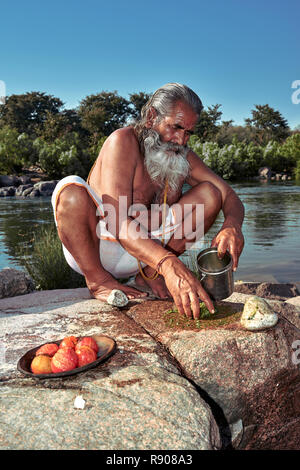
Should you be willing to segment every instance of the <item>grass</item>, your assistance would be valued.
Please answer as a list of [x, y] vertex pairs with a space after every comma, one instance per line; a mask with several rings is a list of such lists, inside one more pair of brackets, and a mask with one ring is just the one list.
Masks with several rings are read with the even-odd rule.
[[40, 230], [34, 234], [31, 248], [27, 247], [19, 254], [21, 263], [26, 269], [33, 280], [37, 290], [67, 289], [71, 288], [86, 287], [85, 278], [81, 275], [71, 269], [67, 263], [64, 256], [61, 242], [57, 234], [55, 224], [51, 225], [42, 226]]
[[203, 302], [200, 302], [200, 319], [191, 319], [185, 316], [180, 314], [176, 308], [171, 309], [165, 312], [163, 316], [164, 321], [166, 326], [171, 328], [182, 329], [195, 329], [214, 328], [231, 323], [240, 319], [242, 312], [233, 312], [231, 306], [221, 305], [215, 306], [215, 313], [211, 314]]

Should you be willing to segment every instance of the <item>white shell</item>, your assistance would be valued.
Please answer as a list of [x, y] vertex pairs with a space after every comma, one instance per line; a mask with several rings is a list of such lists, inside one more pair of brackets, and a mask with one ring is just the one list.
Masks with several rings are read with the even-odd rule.
[[117, 289], [113, 289], [109, 295], [107, 299], [107, 303], [114, 306], [121, 307], [125, 306], [127, 305], [129, 301], [126, 295], [123, 291]]
[[82, 396], [82, 395], [78, 396], [77, 396], [74, 401], [74, 408], [79, 409], [84, 409], [85, 405], [85, 401]]
[[244, 306], [243, 312], [240, 321], [242, 326], [249, 330], [254, 331], [260, 330], [274, 326], [278, 320], [278, 316], [264, 299], [257, 296], [251, 296], [246, 302]]

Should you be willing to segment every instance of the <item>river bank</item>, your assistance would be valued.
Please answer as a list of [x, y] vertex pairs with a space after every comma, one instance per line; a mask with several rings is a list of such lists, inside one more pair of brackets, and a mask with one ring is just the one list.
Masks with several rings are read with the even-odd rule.
[[37, 167], [33, 167], [32, 169], [25, 170], [22, 175], [0, 175], [0, 197], [16, 197], [20, 198], [31, 197], [46, 197], [51, 196], [58, 181], [59, 180], [49, 180], [46, 174]]

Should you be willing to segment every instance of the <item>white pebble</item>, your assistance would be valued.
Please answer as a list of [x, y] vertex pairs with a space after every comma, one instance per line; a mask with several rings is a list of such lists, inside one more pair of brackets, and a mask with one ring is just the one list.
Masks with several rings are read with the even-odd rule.
[[76, 397], [74, 401], [74, 408], [79, 409], [84, 409], [85, 405], [85, 401], [82, 396], [83, 395], [80, 395]]
[[121, 307], [125, 306], [127, 305], [129, 301], [126, 295], [123, 291], [117, 289], [113, 289], [109, 295], [107, 299], [107, 303], [114, 306]]

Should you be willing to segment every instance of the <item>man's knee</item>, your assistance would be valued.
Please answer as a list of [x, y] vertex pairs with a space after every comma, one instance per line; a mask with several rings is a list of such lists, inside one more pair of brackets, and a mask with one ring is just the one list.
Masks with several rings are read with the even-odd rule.
[[67, 214], [75, 214], [79, 215], [80, 213], [87, 214], [89, 208], [95, 210], [96, 210], [96, 206], [89, 195], [86, 189], [82, 186], [71, 184], [63, 189], [60, 194], [58, 200], [57, 204], [56, 209], [57, 218], [64, 216]]

